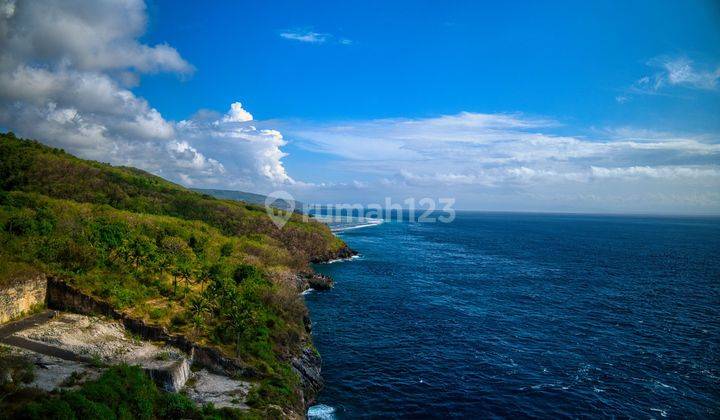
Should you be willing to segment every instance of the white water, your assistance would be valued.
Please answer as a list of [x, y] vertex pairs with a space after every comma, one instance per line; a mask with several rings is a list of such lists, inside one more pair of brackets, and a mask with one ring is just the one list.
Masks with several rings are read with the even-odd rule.
[[309, 407], [307, 415], [308, 419], [325, 420], [331, 420], [336, 419], [335, 412], [335, 408], [323, 404], [319, 404]]

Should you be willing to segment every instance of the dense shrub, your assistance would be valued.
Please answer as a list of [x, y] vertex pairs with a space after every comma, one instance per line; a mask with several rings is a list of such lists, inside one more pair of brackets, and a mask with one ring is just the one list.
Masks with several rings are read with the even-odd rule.
[[94, 419], [102, 420], [123, 419], [147, 419], [160, 418], [169, 419], [186, 418], [191, 419], [220, 418], [239, 418], [242, 414], [228, 410], [217, 410], [210, 406], [200, 408], [182, 394], [169, 394], [159, 391], [153, 382], [138, 366], [117, 365], [112, 367], [96, 380], [85, 383], [79, 389], [61, 392], [55, 395], [45, 395], [23, 406], [14, 413], [12, 417], [20, 419]]

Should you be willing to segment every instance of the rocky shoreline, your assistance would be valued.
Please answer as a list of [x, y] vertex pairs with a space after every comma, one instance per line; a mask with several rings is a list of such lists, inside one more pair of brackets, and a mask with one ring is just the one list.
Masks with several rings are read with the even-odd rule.
[[[301, 354], [293, 358], [291, 363], [293, 368], [299, 376], [301, 380], [305, 413], [307, 413], [307, 409], [316, 401], [316, 397], [323, 387], [323, 379], [321, 375], [322, 361], [321, 356], [310, 341], [304, 348]], [[323, 291], [330, 290], [334, 285], [334, 281], [331, 277], [311, 271], [298, 274], [296, 278], [297, 286], [300, 293], [310, 290]], [[359, 253], [345, 245], [337, 251], [322, 256], [311, 259], [311, 263], [316, 264], [327, 263], [331, 261], [349, 259], [357, 255]], [[306, 329], [309, 335], [311, 332], [311, 320], [308, 318], [304, 320]]]
[[346, 245], [343, 245], [342, 247], [335, 251], [325, 253], [311, 258], [310, 262], [314, 264], [325, 263], [335, 260], [340, 260], [352, 258], [352, 257], [357, 255], [359, 253], [357, 251], [353, 250]]

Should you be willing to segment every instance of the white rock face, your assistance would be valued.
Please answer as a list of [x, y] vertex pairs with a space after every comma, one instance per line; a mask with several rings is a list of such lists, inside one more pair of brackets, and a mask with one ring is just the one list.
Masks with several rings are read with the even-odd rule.
[[4, 323], [29, 311], [37, 305], [42, 305], [45, 299], [47, 284], [47, 278], [43, 275], [38, 275], [31, 278], [8, 285], [0, 288], [0, 324]]

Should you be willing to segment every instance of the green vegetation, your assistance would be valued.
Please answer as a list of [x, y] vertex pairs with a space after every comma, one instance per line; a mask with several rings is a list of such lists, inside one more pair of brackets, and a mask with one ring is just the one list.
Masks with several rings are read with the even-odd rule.
[[172, 394], [159, 391], [152, 380], [137, 366], [118, 365], [110, 368], [96, 380], [86, 382], [76, 389], [66, 390], [51, 394], [28, 390], [17, 390], [18, 396], [14, 402], [4, 406], [0, 418], [33, 419], [100, 419], [104, 420], [125, 419], [180, 418], [189, 419], [233, 419], [254, 417], [253, 413], [244, 413], [226, 409], [217, 409], [210, 405], [199, 407], [182, 394]]
[[87, 203], [105, 204], [117, 209], [140, 213], [171, 216], [189, 220], [199, 220], [219, 229], [224, 235], [241, 236], [251, 236], [256, 234], [268, 243], [286, 248], [294, 258], [294, 267], [303, 266], [310, 258], [341, 247], [343, 243], [333, 235], [326, 226], [315, 222], [303, 223], [300, 215], [293, 214], [290, 222], [282, 229], [277, 229], [267, 216], [263, 207], [231, 200], [220, 200], [204, 194], [197, 193], [135, 168], [113, 167], [107, 164], [78, 159], [59, 149], [50, 148], [37, 142], [17, 139], [12, 133], [0, 135], [0, 189], [33, 192], [52, 197]]
[[11, 353], [10, 348], [0, 345], [0, 388], [3, 392], [0, 392], [0, 401], [2, 401], [5, 394], [13, 389], [15, 384], [22, 383], [28, 383], [32, 382], [35, 376], [35, 365], [30, 362], [26, 359], [17, 355]]
[[247, 368], [249, 378], [258, 382], [249, 403], [258, 408], [271, 404], [299, 408], [298, 377], [290, 369], [289, 359], [300, 351], [307, 334], [302, 321], [307, 312], [291, 278], [296, 271], [306, 269], [311, 258], [336, 251], [344, 245], [326, 226], [315, 222], [304, 223], [296, 214], [282, 230], [276, 228], [261, 208], [239, 202], [220, 200], [196, 193], [141, 171], [81, 160], [55, 149], [6, 134], [0, 138], [0, 283], [24, 273], [41, 272], [62, 277], [85, 292], [105, 300], [124, 312], [148, 322], [166, 326], [171, 332], [182, 333], [201, 344], [217, 347], [228, 356], [237, 357]]

